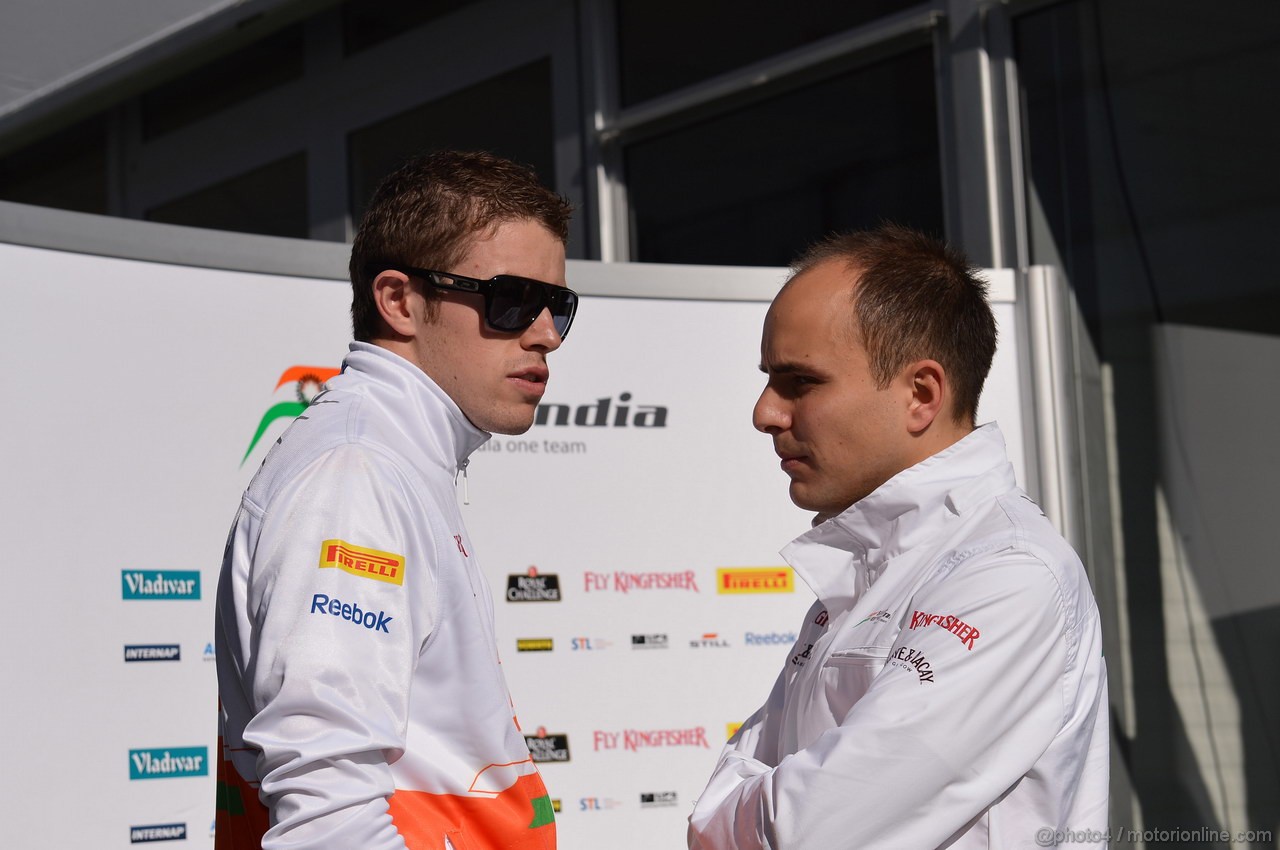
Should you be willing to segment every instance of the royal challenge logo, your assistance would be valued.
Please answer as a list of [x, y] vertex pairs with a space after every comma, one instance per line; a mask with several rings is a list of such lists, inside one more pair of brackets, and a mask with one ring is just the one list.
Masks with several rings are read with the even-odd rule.
[[122, 570], [122, 599], [127, 600], [199, 600], [201, 596], [200, 572], [194, 571], [156, 570], [152, 571], [130, 570]]
[[340, 373], [340, 369], [333, 368], [295, 365], [288, 368], [281, 374], [274, 391], [278, 396], [291, 392], [285, 400], [278, 400], [263, 413], [256, 430], [241, 461], [242, 466], [255, 449], [270, 426], [277, 421], [283, 419], [291, 420], [299, 416], [323, 390], [327, 381]]
[[508, 602], [561, 602], [561, 588], [558, 574], [550, 573], [540, 573], [536, 566], [530, 566], [526, 574], [509, 574], [506, 589], [505, 597]]
[[568, 735], [564, 733], [548, 733], [545, 727], [539, 727], [534, 735], [525, 734], [524, 737], [534, 763], [562, 763], [571, 761]]
[[208, 758], [207, 747], [184, 747], [186, 748], [133, 749], [129, 750], [129, 780], [180, 778], [202, 776], [208, 776]]

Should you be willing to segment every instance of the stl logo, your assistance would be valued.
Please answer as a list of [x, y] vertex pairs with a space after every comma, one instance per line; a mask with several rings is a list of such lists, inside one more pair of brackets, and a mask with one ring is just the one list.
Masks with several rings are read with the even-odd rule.
[[273, 405], [264, 413], [241, 462], [242, 466], [261, 439], [268, 427], [277, 420], [284, 418], [295, 418], [304, 412], [313, 399], [323, 391], [326, 381], [340, 373], [341, 369], [296, 365], [288, 368], [281, 375], [275, 387], [276, 391], [290, 382], [296, 382], [295, 389], [296, 400], [282, 401]]

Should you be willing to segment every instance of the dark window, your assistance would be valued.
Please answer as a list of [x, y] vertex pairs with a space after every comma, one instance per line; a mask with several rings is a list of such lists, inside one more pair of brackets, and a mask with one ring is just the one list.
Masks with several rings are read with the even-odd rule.
[[263, 166], [238, 176], [148, 210], [146, 216], [147, 220], [189, 226], [276, 236], [308, 238], [306, 175], [306, 157], [300, 153]]
[[920, 4], [917, 0], [802, 0], [774, 0], [746, 3], [736, 0], [617, 0], [622, 104], [628, 106], [812, 42]]
[[540, 60], [351, 133], [349, 140], [349, 163], [352, 185], [352, 219], [358, 223], [368, 200], [380, 180], [411, 156], [441, 149], [484, 150], [533, 167], [545, 185], [555, 187], [549, 60]]
[[284, 29], [210, 62], [143, 94], [141, 104], [143, 138], [153, 138], [198, 121], [270, 88], [302, 77], [304, 69], [304, 42], [302, 24], [297, 24]]
[[349, 0], [341, 6], [341, 17], [344, 53], [350, 55], [387, 40], [468, 5], [475, 0], [387, 0]]
[[872, 226], [887, 219], [942, 235], [943, 213], [934, 75], [931, 50], [921, 49], [629, 147], [625, 155], [628, 192], [632, 210], [636, 260], [655, 262], [766, 265], [786, 265], [811, 242], [835, 230]]
[[105, 215], [108, 210], [107, 188], [106, 123], [102, 116], [96, 116], [39, 141], [0, 159], [0, 199], [16, 202]]
[[1280, 334], [1280, 286], [1276, 285], [1272, 244], [1280, 230], [1280, 110], [1264, 81], [1280, 78], [1280, 5], [1268, 0], [1229, 0], [1209, 5], [1191, 0], [1108, 0], [1104, 3], [1073, 3], [1021, 18], [1016, 28], [1019, 69], [1023, 90], [1033, 223], [1032, 261], [1062, 264], [1092, 319], [1107, 308], [1105, 293], [1132, 292], [1133, 281], [1145, 287], [1128, 306], [1115, 302], [1114, 310], [1151, 309], [1160, 320]]
[[1015, 43], [1022, 93], [1031, 259], [1063, 269], [1089, 326], [1084, 348], [1108, 369], [1115, 447], [1111, 457], [1122, 569], [1126, 650], [1125, 721], [1113, 723], [1118, 774], [1127, 778], [1143, 825], [1158, 830], [1228, 829], [1233, 824], [1273, 824], [1280, 805], [1280, 689], [1273, 650], [1280, 645], [1280, 588], [1275, 567], [1275, 484], [1280, 468], [1274, 424], [1280, 416], [1275, 374], [1280, 352], [1280, 298], [1274, 248], [1280, 228], [1280, 113], [1271, 87], [1280, 76], [1280, 5], [1272, 0], [1101, 0], [1059, 4], [1016, 20]]

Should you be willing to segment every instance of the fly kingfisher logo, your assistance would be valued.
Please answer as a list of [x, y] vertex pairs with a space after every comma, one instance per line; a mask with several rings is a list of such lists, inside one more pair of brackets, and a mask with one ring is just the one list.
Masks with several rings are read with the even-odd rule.
[[336, 368], [295, 365], [286, 369], [279, 378], [275, 388], [276, 392], [287, 384], [294, 383], [294, 400], [280, 401], [271, 406], [263, 415], [241, 462], [242, 467], [256, 447], [270, 425], [280, 419], [292, 419], [298, 417], [323, 390], [327, 381], [342, 371]]
[[146, 749], [130, 749], [129, 754], [129, 779], [134, 780], [204, 776], [208, 775], [207, 747], [186, 747], [180, 748]]
[[151, 571], [131, 570], [122, 570], [122, 599], [127, 600], [199, 600], [201, 595], [200, 571], [184, 571], [162, 570]]
[[710, 748], [704, 726], [679, 729], [624, 729], [617, 732], [598, 730], [593, 731], [593, 751], [620, 749], [633, 752], [648, 748], [679, 747]]
[[794, 573], [790, 567], [719, 567], [717, 571], [717, 593], [725, 594], [794, 593]]

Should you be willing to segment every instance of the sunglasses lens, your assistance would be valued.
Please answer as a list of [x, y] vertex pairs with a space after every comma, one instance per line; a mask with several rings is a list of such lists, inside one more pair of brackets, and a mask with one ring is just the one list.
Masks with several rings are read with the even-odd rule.
[[551, 296], [550, 310], [555, 328], [562, 339], [566, 336], [575, 314], [577, 303], [577, 294], [566, 289], [560, 289]]
[[510, 332], [521, 331], [533, 323], [544, 308], [549, 309], [557, 332], [562, 338], [566, 335], [577, 305], [577, 295], [565, 288], [525, 279], [501, 276], [494, 279], [488, 309], [487, 321], [493, 329]]
[[521, 331], [533, 322], [543, 307], [543, 296], [536, 282], [510, 278], [495, 279], [488, 311], [488, 323], [495, 329], [505, 331]]

